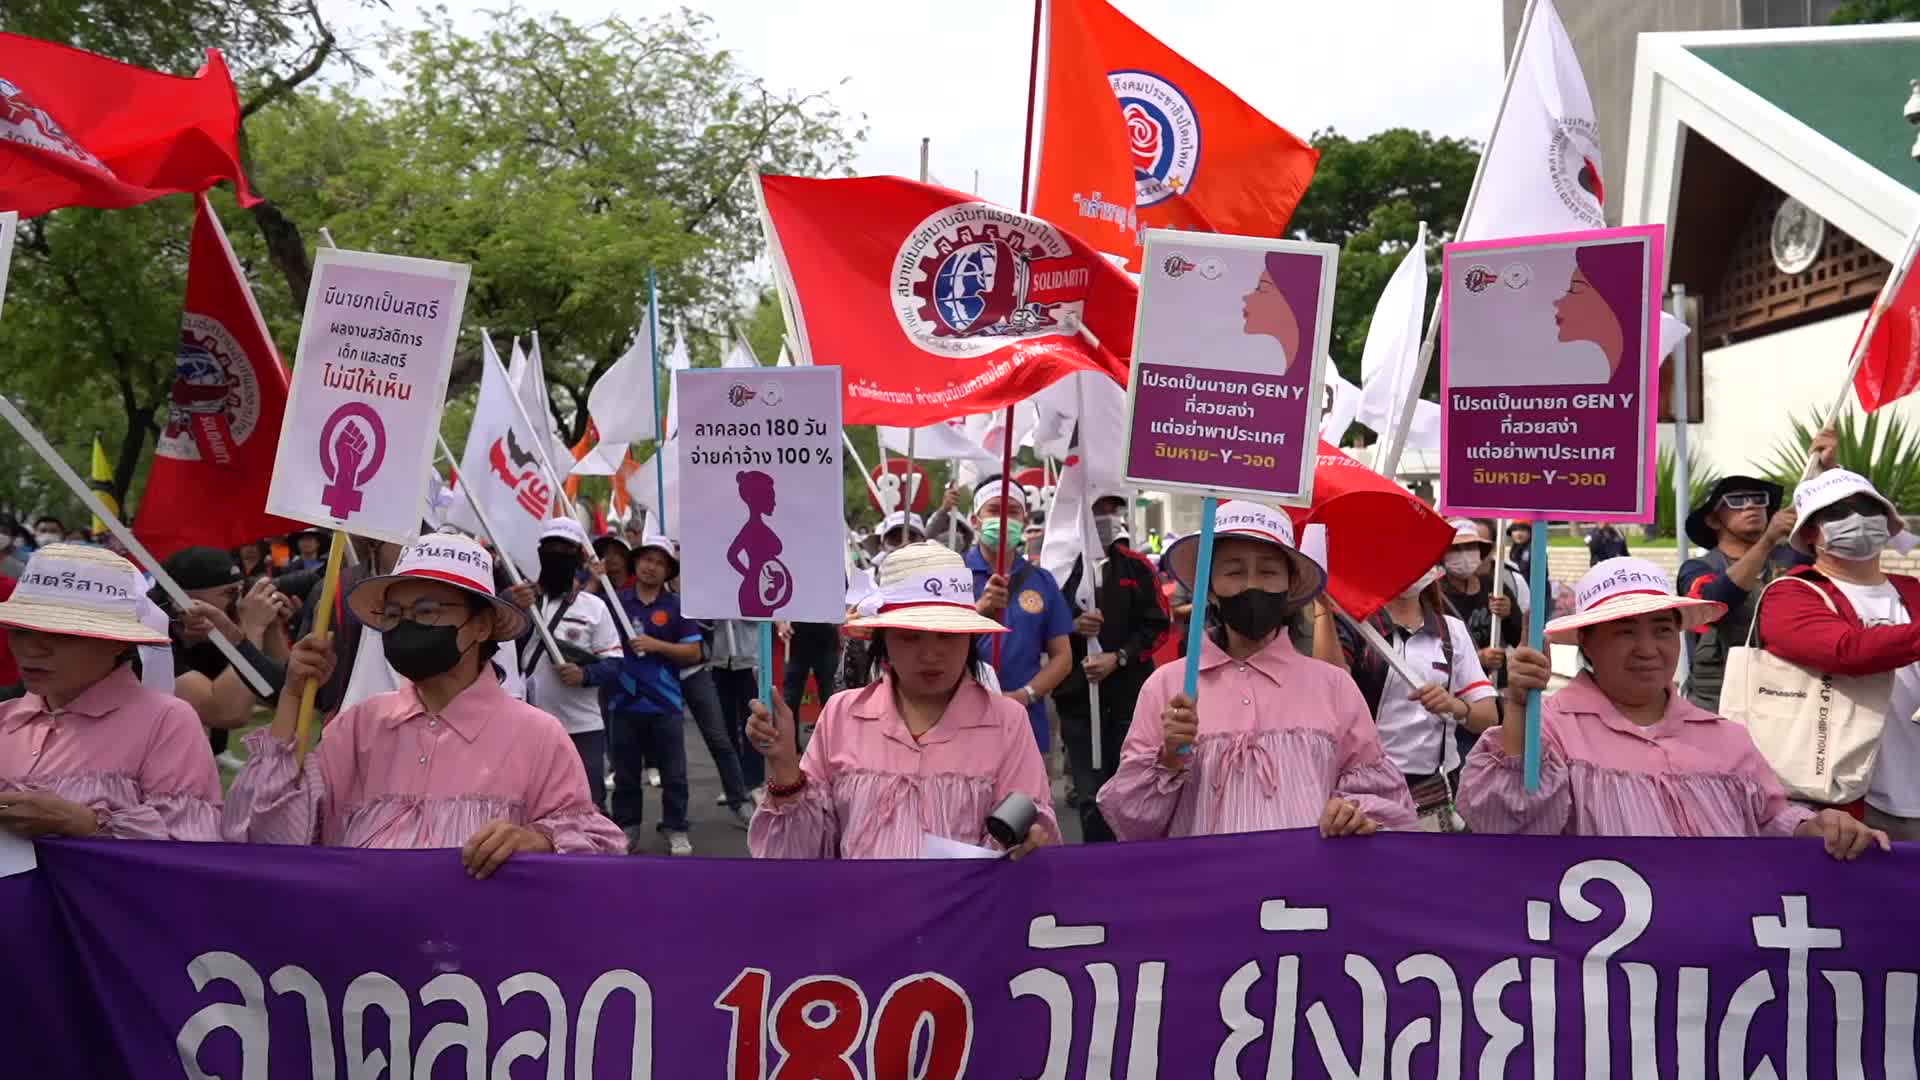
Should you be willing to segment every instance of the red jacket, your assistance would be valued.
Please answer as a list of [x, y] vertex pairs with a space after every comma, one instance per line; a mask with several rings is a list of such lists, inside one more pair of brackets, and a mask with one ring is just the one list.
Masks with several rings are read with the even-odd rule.
[[1894, 670], [1920, 661], [1920, 578], [1903, 575], [1887, 575], [1913, 621], [1907, 624], [1866, 628], [1840, 588], [1809, 566], [1792, 572], [1788, 577], [1809, 583], [1826, 594], [1836, 610], [1830, 611], [1810, 589], [1783, 580], [1766, 590], [1759, 616], [1759, 631], [1768, 652], [1814, 671], [1847, 676], [1859, 676]]

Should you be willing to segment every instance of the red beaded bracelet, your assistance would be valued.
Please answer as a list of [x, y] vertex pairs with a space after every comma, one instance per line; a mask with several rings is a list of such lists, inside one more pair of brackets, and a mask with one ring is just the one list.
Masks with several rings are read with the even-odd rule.
[[770, 797], [779, 798], [789, 797], [799, 793], [807, 785], [807, 777], [803, 772], [798, 779], [790, 785], [780, 785], [769, 782], [766, 788], [767, 793]]

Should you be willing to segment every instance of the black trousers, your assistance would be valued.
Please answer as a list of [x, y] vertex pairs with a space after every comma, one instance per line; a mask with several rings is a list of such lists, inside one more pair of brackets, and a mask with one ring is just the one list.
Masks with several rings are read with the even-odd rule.
[[1094, 727], [1089, 698], [1054, 697], [1068, 756], [1069, 772], [1080, 802], [1078, 806], [1084, 843], [1111, 842], [1117, 839], [1099, 810], [1096, 799], [1099, 789], [1113, 776], [1146, 673], [1117, 673], [1101, 683], [1101, 712], [1100, 731], [1102, 759], [1098, 770], [1091, 763]]

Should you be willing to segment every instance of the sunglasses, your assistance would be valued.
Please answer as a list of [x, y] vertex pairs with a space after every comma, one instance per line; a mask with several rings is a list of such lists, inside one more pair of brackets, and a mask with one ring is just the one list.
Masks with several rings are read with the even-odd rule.
[[1725, 494], [1720, 500], [1719, 508], [1733, 511], [1740, 511], [1750, 509], [1763, 509], [1769, 504], [1769, 498], [1766, 494], [1757, 492], [1745, 492]]

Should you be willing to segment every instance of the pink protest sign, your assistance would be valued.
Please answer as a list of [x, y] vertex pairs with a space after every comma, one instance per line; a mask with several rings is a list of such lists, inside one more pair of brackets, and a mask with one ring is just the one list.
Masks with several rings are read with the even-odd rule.
[[1656, 446], [1659, 298], [1664, 266], [1664, 226], [1653, 225], [1446, 245], [1443, 259], [1441, 386], [1442, 422], [1441, 512], [1492, 517], [1640, 523], [1652, 521]]
[[1338, 249], [1328, 244], [1155, 230], [1147, 233], [1130, 384], [1126, 478], [1129, 483], [1160, 490], [1184, 490], [1221, 497], [1245, 496], [1294, 506], [1310, 503]]
[[403, 544], [417, 536], [468, 279], [466, 265], [328, 248], [317, 253], [267, 504], [269, 514]]

